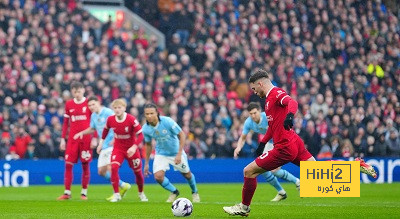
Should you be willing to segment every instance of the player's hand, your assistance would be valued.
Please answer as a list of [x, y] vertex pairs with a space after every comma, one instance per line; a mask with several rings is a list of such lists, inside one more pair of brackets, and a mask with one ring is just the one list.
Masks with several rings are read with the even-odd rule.
[[240, 152], [242, 148], [238, 147], [236, 147], [236, 149], [234, 151], [234, 158], [237, 159]]
[[83, 134], [80, 132], [76, 134], [73, 136], [74, 141], [75, 140], [79, 139], [77, 138], [82, 139], [83, 138]]
[[180, 153], [179, 152], [176, 156], [174, 162], [175, 160], [175, 164], [180, 164], [181, 162], [181, 158], [182, 154]]
[[60, 143], [60, 151], [65, 151], [66, 147], [66, 143], [64, 138], [61, 138]]
[[266, 145], [266, 143], [260, 142], [258, 147], [255, 152], [257, 157], [263, 154], [264, 149]]
[[99, 155], [102, 149], [102, 144], [99, 144], [96, 149], [96, 151]]
[[128, 157], [132, 157], [135, 153], [137, 149], [137, 145], [135, 144], [127, 150], [127, 153]]
[[96, 138], [92, 138], [91, 143], [91, 149], [93, 149], [97, 147], [98, 143], [98, 139]]
[[144, 167], [144, 176], [147, 177], [152, 174], [151, 173], [149, 170], [149, 165], [146, 163]]
[[285, 120], [284, 121], [284, 126], [285, 130], [290, 130], [293, 126], [293, 122], [294, 114], [292, 113], [288, 113]]

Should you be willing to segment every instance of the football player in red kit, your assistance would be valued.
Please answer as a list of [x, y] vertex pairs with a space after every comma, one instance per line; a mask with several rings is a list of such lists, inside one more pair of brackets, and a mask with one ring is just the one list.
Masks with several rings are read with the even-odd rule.
[[[73, 82], [71, 85], [71, 91], [73, 98], [72, 100], [68, 100], [65, 104], [65, 111], [60, 146], [60, 150], [65, 152], [65, 168], [64, 181], [65, 189], [64, 194], [57, 198], [57, 200], [67, 200], [71, 198], [71, 186], [73, 178], [73, 166], [78, 160], [80, 158], [82, 165], [83, 172], [82, 173], [82, 181], [81, 200], [87, 200], [87, 189], [90, 178], [90, 163], [92, 159], [92, 150], [90, 146], [91, 142], [91, 136], [87, 135], [75, 140], [72, 137], [77, 133], [86, 129], [90, 126], [90, 122], [91, 112], [88, 107], [88, 102], [84, 95], [85, 91], [83, 83], [77, 82]], [[69, 126], [69, 137], [66, 144], [66, 136], [68, 129]]]
[[[306, 149], [303, 141], [295, 132], [292, 128], [293, 124], [294, 115], [297, 111], [298, 107], [298, 103], [293, 99], [282, 89], [274, 86], [271, 81], [267, 72], [263, 69], [259, 69], [249, 77], [249, 82], [250, 86], [254, 93], [261, 98], [265, 98], [265, 111], [268, 122], [268, 129], [264, 137], [260, 142], [259, 147], [264, 148], [266, 143], [273, 138], [274, 147], [271, 151], [265, 152], [244, 168], [244, 183], [242, 191], [242, 202], [236, 205], [232, 206], [223, 207], [223, 210], [230, 215], [248, 216], [250, 211], [250, 204], [257, 186], [257, 182], [256, 177], [260, 174], [272, 170], [285, 164], [291, 162], [300, 167], [300, 161], [315, 161], [314, 157]], [[361, 172], [368, 174], [372, 176], [376, 176], [375, 169], [360, 159]]]
[[125, 112], [127, 104], [124, 99], [115, 99], [111, 105], [114, 111], [115, 115], [109, 116], [105, 125], [100, 142], [98, 147], [102, 148], [103, 141], [106, 137], [110, 129], [113, 129], [114, 133], [114, 146], [111, 157], [111, 180], [114, 191], [113, 197], [109, 202], [116, 202], [121, 200], [121, 196], [119, 192], [119, 169], [125, 158], [127, 160], [130, 167], [133, 171], [136, 177], [136, 183], [138, 187], [139, 197], [141, 201], [148, 201], [148, 200], [143, 191], [144, 179], [142, 171], [142, 162], [138, 146], [143, 140], [142, 128], [137, 119], [132, 115]]

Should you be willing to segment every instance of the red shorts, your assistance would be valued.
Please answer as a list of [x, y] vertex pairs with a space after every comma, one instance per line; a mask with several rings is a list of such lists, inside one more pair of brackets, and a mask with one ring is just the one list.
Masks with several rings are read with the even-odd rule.
[[127, 160], [130, 167], [136, 172], [140, 170], [141, 170], [142, 166], [141, 155], [140, 157], [140, 152], [139, 147], [136, 151], [135, 154], [130, 157], [128, 157], [127, 152], [128, 148], [120, 148], [114, 147], [111, 157], [111, 163], [116, 163], [120, 166], [121, 166], [125, 158]]
[[255, 161], [258, 166], [268, 171], [273, 170], [287, 163], [291, 162], [300, 167], [300, 161], [305, 161], [312, 157], [312, 156], [304, 146], [304, 143], [300, 137], [297, 137], [297, 140], [285, 147], [274, 147], [271, 151], [264, 153], [258, 157], [257, 157]]
[[93, 151], [90, 147], [91, 140], [91, 136], [89, 135], [85, 135], [82, 139], [78, 140], [69, 139], [67, 142], [66, 150], [65, 155], [65, 160], [66, 162], [77, 163], [79, 156], [82, 163], [89, 162], [92, 160], [92, 155]]

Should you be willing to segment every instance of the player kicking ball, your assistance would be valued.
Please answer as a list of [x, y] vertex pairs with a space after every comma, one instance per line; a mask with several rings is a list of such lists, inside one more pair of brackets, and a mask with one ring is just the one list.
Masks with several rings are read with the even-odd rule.
[[125, 158], [127, 160], [130, 167], [133, 171], [136, 178], [136, 183], [138, 187], [139, 197], [141, 201], [149, 201], [143, 191], [144, 181], [142, 170], [142, 162], [138, 146], [142, 142], [143, 138], [142, 129], [140, 124], [134, 116], [125, 112], [127, 104], [124, 99], [116, 99], [111, 104], [115, 114], [108, 117], [102, 135], [97, 151], [101, 151], [105, 140], [111, 128], [114, 133], [114, 147], [111, 156], [111, 181], [114, 191], [113, 197], [108, 201], [113, 202], [117, 202], [121, 200], [121, 195], [119, 191], [120, 180], [118, 171]]
[[[114, 111], [109, 108], [102, 106], [97, 96], [92, 96], [88, 98], [88, 106], [91, 112], [90, 127], [74, 135], [73, 139], [75, 140], [82, 139], [84, 135], [91, 134], [97, 131], [97, 136], [101, 137], [104, 128], [108, 117], [114, 115]], [[113, 130], [110, 130], [103, 143], [102, 148], [97, 147], [97, 153], [99, 154], [98, 163], [98, 174], [103, 177], [110, 182], [111, 172], [111, 155], [113, 148], [114, 138], [114, 134]], [[131, 188], [131, 185], [120, 180], [119, 182], [121, 198], [125, 196], [126, 192]], [[107, 200], [111, 200], [113, 198], [113, 194], [111, 197], [107, 198]]]
[[[256, 177], [260, 174], [277, 168], [287, 163], [291, 162], [300, 167], [300, 161], [316, 161], [304, 146], [302, 139], [292, 130], [293, 124], [293, 119], [298, 107], [298, 103], [294, 100], [282, 89], [274, 86], [269, 78], [268, 74], [264, 69], [259, 69], [249, 77], [249, 85], [255, 94], [262, 98], [266, 98], [265, 109], [265, 113], [268, 120], [269, 127], [259, 146], [263, 148], [268, 141], [273, 139], [274, 147], [271, 151], [264, 153], [258, 157], [244, 168], [244, 183], [242, 191], [242, 202], [233, 206], [223, 207], [223, 210], [230, 215], [249, 216], [250, 208], [251, 201], [257, 186], [257, 182]], [[376, 176], [374, 168], [360, 159], [361, 171], [376, 178]]]
[[154, 159], [153, 166], [154, 178], [163, 188], [171, 192], [167, 202], [171, 203], [176, 199], [180, 192], [176, 188], [165, 175], [165, 172], [170, 169], [170, 165], [174, 166], [174, 170], [178, 170], [186, 179], [192, 191], [192, 202], [200, 202], [198, 191], [194, 174], [191, 173], [186, 155], [183, 149], [186, 137], [180, 126], [175, 121], [169, 117], [159, 115], [156, 105], [152, 104], [146, 104], [144, 108], [145, 117], [147, 122], [143, 127], [143, 132], [146, 145], [146, 156], [144, 170], [146, 176], [150, 175], [149, 168], [149, 161], [152, 150], [152, 139], [155, 139], [156, 143], [155, 149], [156, 153]]
[[[71, 91], [73, 98], [72, 100], [68, 100], [65, 104], [65, 111], [60, 144], [60, 150], [65, 152], [65, 164], [64, 183], [65, 189], [64, 194], [58, 197], [57, 200], [69, 200], [71, 197], [71, 186], [73, 179], [73, 165], [77, 163], [79, 157], [82, 165], [82, 181], [81, 200], [87, 200], [87, 190], [90, 178], [90, 163], [92, 159], [92, 149], [90, 146], [91, 140], [91, 136], [87, 135], [82, 138], [76, 140], [71, 138], [77, 133], [89, 127], [91, 113], [88, 107], [88, 102], [84, 95], [85, 91], [83, 83], [77, 82], [72, 82], [71, 87]], [[69, 137], [66, 144], [66, 136], [68, 129], [69, 126]]]
[[[234, 158], [237, 158], [239, 154], [243, 147], [247, 137], [250, 132], [251, 131], [255, 133], [262, 134], [264, 135], [267, 131], [268, 125], [266, 114], [261, 112], [261, 107], [259, 103], [255, 102], [250, 102], [247, 109], [250, 115], [245, 121], [243, 129], [242, 134], [238, 141], [237, 147], [234, 152]], [[284, 169], [279, 168], [276, 170], [271, 171], [267, 171], [261, 175], [266, 179], [266, 181], [270, 184], [279, 192], [271, 201], [280, 201], [286, 199], [287, 197], [286, 191], [282, 187], [276, 177], [286, 180], [295, 184], [298, 192], [300, 188], [300, 180]], [[265, 150], [270, 151], [273, 147], [273, 143], [268, 142]], [[260, 146], [256, 152], [257, 156], [261, 155], [263, 152]]]

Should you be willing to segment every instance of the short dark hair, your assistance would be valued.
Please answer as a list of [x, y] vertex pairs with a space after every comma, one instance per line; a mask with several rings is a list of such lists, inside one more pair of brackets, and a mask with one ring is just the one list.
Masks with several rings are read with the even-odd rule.
[[144, 109], [148, 108], [152, 108], [156, 109], [157, 112], [158, 110], [157, 106], [153, 103], [147, 103], [146, 105], [145, 103]]
[[98, 97], [94, 95], [93, 95], [88, 98], [88, 102], [93, 101], [100, 101]]
[[263, 69], [258, 69], [257, 71], [252, 74], [251, 75], [248, 81], [250, 83], [254, 83], [258, 80], [262, 78], [269, 78], [269, 75], [267, 71]]
[[70, 87], [71, 89], [75, 89], [84, 88], [84, 86], [81, 82], [77, 81], [73, 81], [75, 82], [72, 82]]
[[261, 110], [261, 106], [260, 105], [258, 102], [250, 102], [248, 106], [247, 107], [247, 111], [249, 111], [249, 112], [254, 109], [256, 109]]

